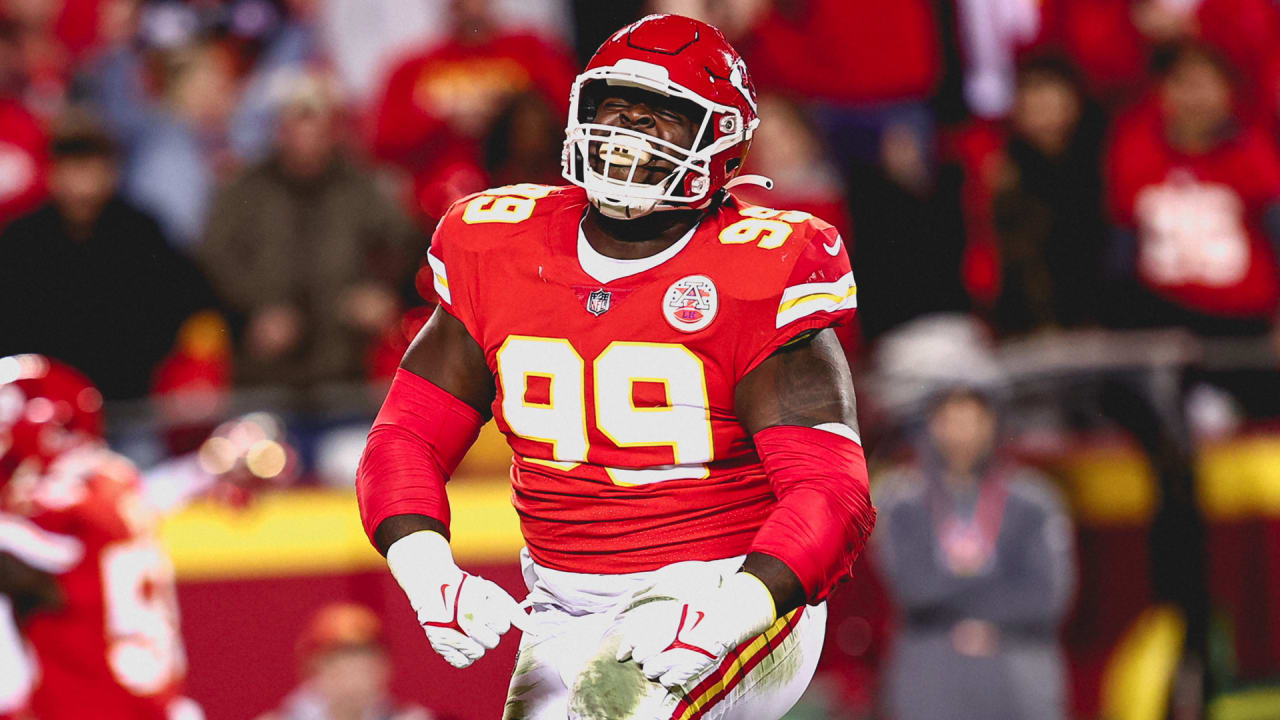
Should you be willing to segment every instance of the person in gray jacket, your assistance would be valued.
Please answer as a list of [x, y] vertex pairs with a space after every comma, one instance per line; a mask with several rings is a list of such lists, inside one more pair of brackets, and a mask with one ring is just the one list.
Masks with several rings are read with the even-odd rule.
[[[906, 329], [934, 335], [928, 343], [899, 343], [897, 350], [927, 349], [934, 359], [945, 358], [946, 370], [908, 383], [917, 396], [905, 416], [917, 452], [912, 463], [885, 473], [872, 488], [881, 523], [874, 540], [876, 556], [897, 611], [898, 630], [886, 673], [883, 701], [893, 719], [1057, 720], [1066, 717], [1065, 667], [1057, 632], [1074, 596], [1075, 578], [1071, 526], [1063, 504], [1049, 482], [1033, 470], [1002, 456], [998, 413], [1004, 393], [999, 370], [972, 328], [957, 320], [934, 320]], [[939, 341], [951, 349], [938, 356]]]

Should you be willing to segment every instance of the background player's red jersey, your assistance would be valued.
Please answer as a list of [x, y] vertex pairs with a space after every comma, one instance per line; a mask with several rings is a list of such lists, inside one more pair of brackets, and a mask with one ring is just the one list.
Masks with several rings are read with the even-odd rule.
[[459, 200], [438, 228], [428, 257], [443, 307], [462, 322], [483, 349], [497, 385], [493, 414], [515, 453], [513, 469], [514, 502], [532, 558], [546, 567], [575, 572], [615, 573], [651, 570], [676, 561], [717, 559], [744, 553], [775, 500], [754, 448], [734, 410], [736, 383], [777, 349], [803, 331], [848, 321], [856, 305], [854, 282], [842, 240], [831, 226], [805, 213], [772, 210], [730, 199], [670, 249], [650, 258], [626, 261], [602, 257], [580, 236], [579, 225], [589, 203], [581, 189], [518, 184]]
[[43, 475], [17, 473], [5, 488], [3, 503], [5, 510], [26, 516], [46, 530], [76, 537], [85, 547], [81, 562], [57, 578], [65, 606], [31, 615], [23, 629], [38, 658], [40, 679], [31, 701], [32, 714], [42, 720], [92, 717], [100, 720], [163, 718], [185, 671], [185, 659], [179, 633], [172, 566], [154, 537], [155, 517], [140, 500], [138, 473], [129, 461], [95, 443], [61, 455]]

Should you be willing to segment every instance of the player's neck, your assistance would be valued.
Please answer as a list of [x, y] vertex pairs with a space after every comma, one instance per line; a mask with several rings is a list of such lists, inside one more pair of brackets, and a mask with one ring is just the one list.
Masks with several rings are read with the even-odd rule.
[[680, 240], [701, 218], [702, 212], [693, 210], [664, 211], [629, 220], [619, 220], [606, 217], [594, 208], [589, 208], [582, 225], [583, 232], [591, 247], [603, 255], [617, 259], [637, 259], [653, 256]]

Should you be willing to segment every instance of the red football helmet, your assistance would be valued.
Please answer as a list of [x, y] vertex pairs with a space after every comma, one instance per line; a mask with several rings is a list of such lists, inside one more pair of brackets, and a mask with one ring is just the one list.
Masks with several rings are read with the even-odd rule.
[[0, 483], [6, 482], [21, 463], [33, 460], [41, 469], [63, 452], [103, 436], [102, 395], [85, 376], [67, 365], [40, 355], [27, 354], [0, 358]]
[[[650, 15], [616, 32], [601, 45], [573, 86], [562, 162], [564, 178], [585, 189], [591, 201], [602, 213], [615, 218], [634, 218], [659, 210], [706, 207], [740, 170], [758, 121], [756, 94], [743, 60], [716, 27], [679, 15]], [[604, 86], [632, 87], [695, 104], [704, 111], [691, 147], [682, 147], [638, 131], [594, 122], [595, 104]], [[655, 184], [633, 182], [635, 171], [655, 156], [675, 166], [669, 175]], [[624, 181], [609, 176], [609, 169], [621, 166], [631, 167]], [[603, 161], [603, 167], [593, 167], [592, 160]]]

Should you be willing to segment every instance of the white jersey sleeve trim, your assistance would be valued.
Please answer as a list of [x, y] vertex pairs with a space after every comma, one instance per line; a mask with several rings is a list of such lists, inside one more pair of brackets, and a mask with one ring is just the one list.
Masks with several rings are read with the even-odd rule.
[[429, 252], [426, 255], [429, 266], [432, 270], [433, 282], [434, 289], [441, 299], [450, 304], [452, 303], [447, 274], [444, 262]]
[[835, 281], [827, 283], [809, 283], [793, 286], [784, 290], [779, 305], [776, 321], [776, 328], [781, 328], [799, 319], [817, 312], [833, 312], [857, 307], [856, 284], [851, 271]]

